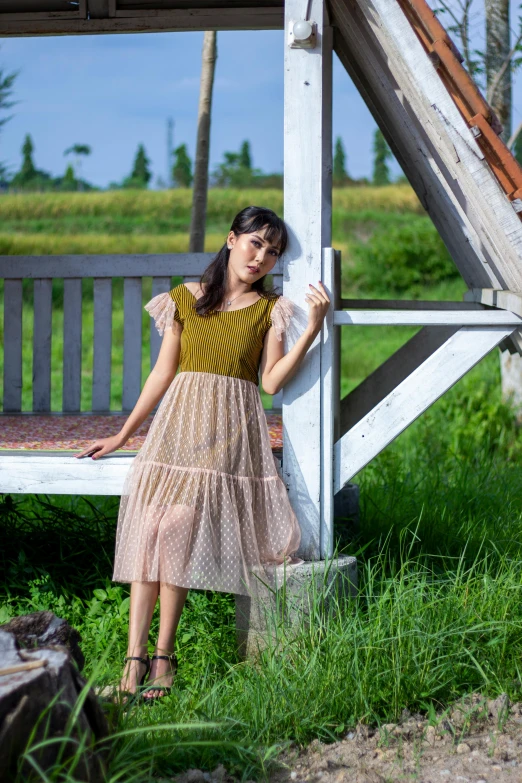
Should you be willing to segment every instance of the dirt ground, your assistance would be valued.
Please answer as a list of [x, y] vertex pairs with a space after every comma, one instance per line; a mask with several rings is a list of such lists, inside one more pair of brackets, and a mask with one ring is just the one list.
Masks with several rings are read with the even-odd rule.
[[[399, 723], [386, 725], [376, 728], [360, 725], [332, 744], [323, 744], [316, 740], [304, 749], [290, 748], [279, 760], [279, 768], [270, 775], [270, 783], [393, 783], [397, 782], [412, 783], [496, 783], [505, 782], [522, 783], [522, 703], [510, 704], [506, 696], [488, 701], [479, 694], [475, 694], [430, 721], [421, 715], [412, 715], [405, 710]], [[232, 783], [233, 779], [222, 766], [210, 773], [191, 769], [175, 778], [176, 783]]]

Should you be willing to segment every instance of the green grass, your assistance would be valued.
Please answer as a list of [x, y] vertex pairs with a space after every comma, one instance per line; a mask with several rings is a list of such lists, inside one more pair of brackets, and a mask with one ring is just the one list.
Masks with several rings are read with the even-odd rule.
[[[30, 221], [93, 217], [103, 220], [114, 218], [133, 218], [140, 221], [153, 219], [160, 220], [177, 221], [178, 230], [187, 230], [192, 202], [192, 191], [187, 188], [163, 191], [111, 191], [87, 193], [57, 193], [4, 195], [0, 200], [0, 221]], [[333, 188], [333, 207], [344, 211], [375, 210], [383, 212], [425, 212], [410, 185], [397, 185], [377, 188], [372, 186], [340, 189]], [[211, 189], [208, 196], [207, 217], [207, 230], [211, 232], [216, 224], [229, 226], [235, 214], [248, 205], [259, 205], [274, 209], [279, 215], [283, 210], [283, 190], [231, 190]]]
[[[492, 352], [354, 479], [361, 489], [361, 522], [358, 531], [346, 520], [336, 519], [336, 541], [340, 549], [358, 557], [360, 589], [357, 599], [341, 600], [327, 616], [319, 600], [314, 605], [311, 622], [287, 638], [280, 628], [279, 645], [267, 650], [256, 664], [237, 660], [233, 596], [191, 590], [177, 637], [180, 670], [173, 696], [162, 704], [124, 714], [108, 711], [113, 733], [106, 780], [159, 781], [189, 766], [212, 770], [219, 762], [243, 780], [266, 777], [282, 748], [291, 743], [306, 744], [315, 737], [333, 741], [358, 722], [384, 723], [398, 719], [403, 709], [430, 711], [475, 690], [493, 696], [505, 691], [515, 700], [522, 700], [522, 468], [522, 436], [512, 410], [501, 401], [498, 351]], [[125, 649], [129, 607], [128, 586], [111, 583], [118, 498], [5, 496], [0, 506], [0, 622], [21, 613], [49, 608], [80, 629], [87, 673], [98, 686], [117, 682]], [[153, 194], [93, 194], [89, 204], [68, 197], [0, 200], [2, 230], [23, 230], [20, 241], [37, 242], [59, 227], [58, 242], [73, 242], [96, 232], [96, 220], [105, 227], [102, 242], [127, 236], [140, 242], [153, 227], [160, 240], [179, 242], [189, 195], [177, 192], [172, 202]], [[406, 226], [418, 208], [405, 190], [396, 195], [395, 212], [386, 208], [388, 191], [368, 205], [363, 200], [371, 195], [357, 190], [361, 203], [343, 204], [334, 215], [335, 246], [343, 246], [343, 296], [394, 296], [394, 291], [366, 291], [356, 275], [357, 250], [378, 231]], [[415, 333], [414, 328], [343, 328], [341, 394], [345, 395]], [[57, 317], [53, 329], [53, 408], [58, 409], [61, 401], [62, 289], [57, 282], [53, 294]], [[112, 406], [121, 404], [122, 286], [116, 281], [115, 294]], [[88, 409], [92, 352], [92, 292], [87, 284], [84, 290], [84, 383], [81, 406]], [[431, 286], [417, 286], [404, 297], [460, 300], [466, 287], [461, 280], [447, 280]], [[24, 290], [24, 407], [30, 408], [31, 285]], [[225, 216], [245, 193], [212, 204], [211, 217], [216, 235], [226, 226]], [[48, 780], [75, 780], [72, 771], [49, 770]], [[148, 338], [143, 345], [143, 378], [148, 371]], [[150, 295], [150, 280], [144, 281], [144, 302]], [[138, 228], [142, 219], [148, 230], [140, 239]], [[151, 642], [158, 627], [157, 611], [154, 615]], [[336, 193], [337, 203], [354, 195]], [[144, 312], [144, 333], [148, 332], [150, 320]], [[274, 209], [281, 192], [272, 192]]]
[[[511, 411], [500, 399], [498, 354], [491, 354], [355, 478], [361, 489], [361, 526], [358, 532], [336, 520], [338, 546], [358, 556], [360, 589], [357, 600], [341, 601], [329, 617], [317, 602], [312, 623], [264, 654], [257, 664], [239, 662], [235, 649], [233, 597], [225, 594], [191, 591], [178, 633], [178, 654], [181, 664], [175, 694], [162, 704], [113, 717], [115, 730], [125, 727], [139, 733], [114, 739], [110, 768], [112, 777], [127, 763], [126, 779], [147, 780], [190, 766], [211, 770], [220, 762], [245, 780], [264, 776], [282, 748], [291, 742], [305, 744], [316, 737], [331, 741], [360, 721], [383, 724], [397, 719], [404, 708], [414, 711], [441, 707], [474, 690], [493, 696], [505, 691], [515, 700], [522, 698], [522, 513], [521, 435]], [[116, 683], [125, 649], [129, 606], [127, 586], [110, 584], [117, 505], [115, 498], [6, 498], [0, 509], [2, 548], [0, 570], [5, 576], [1, 617], [48, 607], [80, 629], [87, 671], [98, 684]], [[155, 613], [151, 639], [158, 628]], [[202, 729], [201, 722], [220, 724]]]
[[[19, 216], [0, 219], [0, 248], [3, 254], [23, 254], [26, 248], [35, 248], [41, 255], [56, 252], [78, 252], [75, 248], [91, 244], [111, 253], [129, 251], [113, 249], [118, 242], [125, 248], [145, 242], [151, 243], [151, 252], [162, 252], [167, 243], [172, 243], [175, 252], [184, 252], [188, 246], [190, 212], [166, 214], [92, 214], [88, 211], [84, 214], [59, 214], [55, 217], [46, 213], [43, 217]], [[349, 210], [339, 208], [333, 209], [332, 220], [333, 237], [338, 241], [350, 240], [356, 242], [366, 242], [376, 230], [390, 230], [408, 226], [413, 217], [429, 220], [421, 211], [385, 211], [376, 206], [364, 208], [363, 204]], [[206, 234], [207, 246], [210, 251], [218, 248], [229, 230], [233, 214], [224, 213], [208, 223]], [[241, 205], [245, 206], [250, 202], [246, 201]]]

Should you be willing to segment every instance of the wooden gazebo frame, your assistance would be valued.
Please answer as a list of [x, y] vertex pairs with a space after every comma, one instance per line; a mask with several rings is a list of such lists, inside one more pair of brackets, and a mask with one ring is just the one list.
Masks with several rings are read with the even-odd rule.
[[[284, 437], [282, 471], [302, 529], [301, 557], [315, 562], [331, 555], [333, 542], [333, 498], [354, 475], [494, 347], [500, 344], [513, 352], [521, 349], [522, 281], [521, 169], [498, 137], [496, 118], [459, 63], [458, 51], [423, 0], [288, 0], [284, 5], [278, 0], [221, 0], [121, 0], [0, 0], [0, 34], [5, 36], [196, 30], [284, 29], [284, 216], [290, 231], [290, 244], [282, 262], [283, 294], [303, 306], [308, 283], [322, 279], [335, 303], [296, 377], [283, 389], [282, 406]], [[332, 58], [334, 50], [356, 84], [418, 196], [433, 221], [470, 290], [462, 303], [359, 301], [340, 299], [340, 254], [332, 248]], [[0, 257], [0, 275], [6, 278], [4, 412], [16, 410], [21, 369], [21, 277], [32, 276], [44, 307], [35, 318], [50, 318], [49, 278], [60, 275], [68, 279], [70, 319], [74, 320], [74, 297], [78, 302], [78, 278], [94, 275], [95, 258], [85, 259], [84, 273], [75, 258], [30, 260]], [[88, 466], [65, 456], [13, 455], [0, 455], [0, 491], [116, 492], [131, 458], [117, 455]], [[339, 327], [351, 324], [413, 325], [424, 327], [348, 396], [340, 400], [339, 365]], [[134, 258], [124, 276], [148, 274], [159, 279], [175, 272], [175, 257], [167, 256], [149, 264]], [[296, 43], [292, 29], [299, 19], [313, 24], [313, 39]], [[179, 268], [182, 275], [197, 275], [200, 261], [186, 258]], [[137, 299], [135, 284], [128, 283], [128, 297]], [[126, 399], [129, 403], [139, 390], [135, 384]], [[129, 315], [129, 335], [136, 316]], [[35, 367], [43, 355], [36, 351]]]

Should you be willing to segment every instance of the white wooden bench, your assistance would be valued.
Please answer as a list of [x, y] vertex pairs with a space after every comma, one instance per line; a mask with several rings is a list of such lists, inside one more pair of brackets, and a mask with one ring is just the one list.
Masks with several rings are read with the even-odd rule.
[[[3, 415], [29, 416], [38, 414], [53, 417], [80, 413], [82, 373], [82, 280], [93, 278], [94, 332], [91, 410], [81, 415], [126, 413], [132, 410], [140, 394], [142, 383], [142, 355], [143, 278], [152, 277], [152, 296], [171, 289], [173, 277], [181, 277], [184, 282], [197, 280], [214, 255], [210, 253], [139, 255], [0, 256], [0, 276], [4, 281], [4, 336], [3, 411], [0, 415], [0, 431]], [[65, 451], [0, 451], [0, 493], [26, 493], [120, 495], [124, 479], [135, 453], [119, 452], [97, 462], [89, 459], [79, 460]], [[52, 283], [56, 278], [63, 279], [63, 388], [61, 412], [51, 412], [51, 347], [53, 312], [52, 301]], [[123, 364], [122, 411], [110, 411], [113, 290], [113, 278], [123, 278]], [[32, 407], [30, 412], [22, 412], [22, 289], [24, 279], [33, 279], [34, 293]], [[150, 318], [150, 362], [152, 367], [156, 360], [162, 340]], [[282, 287], [282, 263], [278, 261], [273, 273], [274, 285]], [[272, 412], [281, 408], [281, 394], [272, 397]]]

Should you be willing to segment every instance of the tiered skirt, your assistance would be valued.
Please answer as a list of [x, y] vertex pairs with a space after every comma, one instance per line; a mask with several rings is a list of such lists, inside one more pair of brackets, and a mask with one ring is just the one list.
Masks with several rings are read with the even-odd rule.
[[144, 443], [127, 474], [119, 511], [113, 579], [119, 582], [162, 582], [183, 587], [249, 594], [252, 579], [262, 573], [263, 567], [303, 562], [293, 556], [300, 543], [300, 529], [272, 453], [267, 423], [258, 388], [253, 382], [218, 374], [186, 371], [178, 373], [163, 398]]

